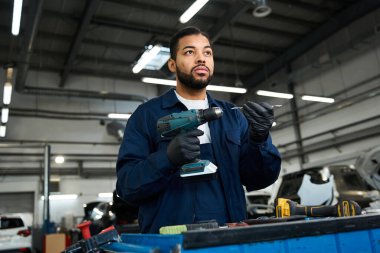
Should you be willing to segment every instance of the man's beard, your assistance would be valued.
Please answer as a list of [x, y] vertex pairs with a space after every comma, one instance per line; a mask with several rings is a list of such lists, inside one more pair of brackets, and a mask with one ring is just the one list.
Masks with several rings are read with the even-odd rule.
[[[202, 79], [195, 79], [193, 75], [191, 74], [187, 74], [181, 71], [177, 65], [177, 75], [178, 79], [182, 84], [191, 89], [196, 90], [200, 90], [205, 88], [209, 84], [212, 79], [213, 76], [210, 74], [206, 80]], [[192, 73], [193, 69], [191, 72]]]

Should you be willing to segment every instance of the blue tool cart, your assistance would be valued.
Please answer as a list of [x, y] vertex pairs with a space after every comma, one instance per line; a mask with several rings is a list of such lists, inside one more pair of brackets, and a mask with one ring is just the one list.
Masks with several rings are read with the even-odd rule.
[[[108, 233], [107, 237], [112, 239], [105, 243], [104, 238], [95, 238], [99, 243], [93, 243], [96, 247], [88, 247], [89, 250], [79, 251], [75, 249], [66, 251], [71, 253], [80, 252], [125, 253], [129, 252], [142, 253], [204, 253], [208, 252], [219, 253], [233, 252], [238, 253], [246, 253], [250, 252], [259, 253], [343, 253], [380, 253], [380, 214], [375, 214], [350, 217], [326, 218], [295, 220], [291, 219], [279, 222], [275, 219], [269, 219], [267, 223], [241, 227], [197, 230], [190, 231], [177, 235], [139, 234], [124, 234], [115, 237], [115, 230]], [[93, 251], [98, 247], [101, 251]]]

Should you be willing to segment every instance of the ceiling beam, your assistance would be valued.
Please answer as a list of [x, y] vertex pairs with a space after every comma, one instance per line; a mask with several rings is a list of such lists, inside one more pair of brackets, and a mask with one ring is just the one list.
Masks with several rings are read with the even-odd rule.
[[63, 69], [61, 73], [61, 78], [59, 86], [63, 88], [67, 79], [76, 57], [78, 53], [83, 39], [87, 31], [92, 18], [97, 10], [98, 6], [100, 0], [87, 0], [84, 11], [82, 15], [82, 18], [79, 23], [78, 29], [76, 31], [75, 36], [70, 47], [67, 57], [65, 61]]
[[355, 20], [379, 8], [380, 8], [380, 1], [374, 0], [362, 0], [348, 7], [339, 13], [332, 19], [331, 19], [314, 31], [310, 33], [301, 40], [293, 45], [287, 50], [264, 66], [260, 70], [252, 73], [246, 80], [242, 81], [250, 87], [254, 87], [271, 75], [278, 71], [300, 56], [308, 50], [335, 33]]
[[[152, 34], [150, 35], [155, 36], [165, 36], [169, 39], [177, 30], [169, 30], [164, 27], [156, 26], [148, 25], [150, 26], [145, 26], [138, 23], [130, 22], [131, 21], [126, 22], [123, 20], [112, 18], [100, 17], [95, 17], [91, 20], [91, 24], [108, 27], [115, 28], [124, 29], [139, 32]], [[254, 26], [250, 26], [245, 24], [236, 23], [234, 27], [243, 29], [248, 30], [255, 30], [277, 36], [281, 37], [282, 36], [293, 37], [293, 38], [298, 35], [293, 33], [288, 33], [284, 31], [263, 28], [263, 27]], [[43, 14], [52, 17], [59, 17], [65, 19], [69, 19], [78, 20], [78, 18], [54, 11], [47, 11]], [[268, 45], [262, 45], [255, 43], [248, 43], [250, 44], [249, 48], [252, 50], [259, 50], [264, 47], [267, 48], [265, 51], [266, 52], [276, 51], [276, 47], [272, 47]], [[199, 18], [210, 23], [215, 23], [218, 19], [203, 16]], [[146, 11], [146, 5], [140, 4], [140, 8], [144, 8]], [[217, 33], [217, 29], [211, 32], [213, 33]], [[219, 40], [214, 44], [219, 45]], [[134, 8], [139, 4], [133, 4]], [[113, 1], [119, 1], [117, 0], [110, 0]], [[250, 4], [247, 6], [249, 9]], [[242, 11], [245, 12], [246, 8]], [[168, 13], [169, 16], [172, 13]]]
[[[167, 28], [154, 26], [143, 26], [139, 24], [129, 22], [127, 23], [120, 20], [112, 19], [98, 18], [92, 19], [92, 23], [99, 25], [111, 27], [115, 28], [115, 27], [123, 29], [132, 30], [139, 32], [145, 33], [149, 33], [156, 36], [160, 35], [164, 35], [168, 37], [172, 36], [176, 31], [174, 30], [168, 30]], [[241, 42], [237, 41], [239, 42], [234, 42], [236, 48], [243, 48], [258, 51], [262, 53], [268, 53], [272, 54], [277, 51], [279, 51], [277, 47], [272, 47], [264, 44], [248, 43]], [[214, 43], [214, 45], [221, 45], [231, 47], [231, 43], [222, 42], [219, 40]], [[225, 41], [227, 40], [222, 40]]]
[[[154, 4], [154, 2], [150, 3], [142, 3], [135, 0], [131, 0], [127, 1], [123, 0], [103, 0], [104, 2], [118, 4], [124, 6], [130, 7], [143, 10], [157, 10], [171, 16], [180, 17], [183, 12], [177, 9], [166, 6], [162, 6], [161, 4]], [[272, 14], [266, 18], [271, 19], [275, 19], [283, 22], [287, 22], [292, 24], [297, 23], [297, 25], [308, 26], [306, 27], [315, 28], [320, 24], [312, 21], [304, 20], [293, 17], [284, 16], [279, 14], [271, 13]], [[215, 1], [207, 3], [213, 7], [210, 8], [217, 8], [223, 10], [230, 9], [227, 4]], [[212, 23], [218, 22], [217, 19], [206, 16], [197, 13], [197, 19], [203, 22]], [[251, 14], [253, 10], [249, 10], [251, 5], [253, 7], [252, 3], [249, 1], [245, 1], [245, 3], [248, 3], [248, 9], [245, 9], [245, 12]], [[243, 29], [245, 24], [238, 22], [233, 22], [235, 27]], [[244, 5], [241, 0], [237, 2], [230, 6], [234, 7], [235, 4], [240, 6]], [[253, 25], [251, 29], [255, 28]], [[267, 28], [261, 27], [259, 27], [265, 29]]]
[[170, 30], [164, 27], [155, 26], [151, 25], [142, 25], [137, 23], [131, 22], [130, 21], [126, 22], [122, 20], [113, 18], [97, 17], [93, 19], [91, 23], [97, 25], [105, 26], [113, 28], [118, 28], [130, 30], [140, 32], [147, 33], [153, 35], [163, 35], [170, 36], [176, 32], [175, 30]]
[[231, 1], [231, 2], [228, 7], [226, 13], [224, 13], [223, 18], [220, 18], [216, 23], [208, 32], [211, 42], [216, 42], [214, 41], [218, 40], [221, 35], [223, 30], [227, 25], [232, 24], [251, 6], [251, 3], [244, 2], [240, 1]]
[[29, 67], [31, 57], [33, 50], [36, 35], [37, 35], [39, 23], [40, 21], [43, 8], [44, 0], [29, 0], [30, 6], [27, 19], [25, 32], [22, 43], [22, 48], [20, 52], [20, 56], [17, 62], [17, 72], [15, 84], [15, 90], [18, 92], [23, 92]]
[[270, 19], [277, 21], [279, 21], [285, 23], [292, 24], [300, 26], [309, 27], [307, 28], [313, 29], [317, 28], [320, 24], [320, 23], [314, 21], [306, 20], [295, 17], [291, 17], [283, 15], [278, 13], [273, 12], [268, 16], [265, 18]]
[[[90, 56], [82, 55], [78, 55], [77, 57], [77, 61], [80, 62], [88, 62], [92, 63], [97, 62], [100, 64], [104, 64], [112, 66], [129, 66], [133, 64], [133, 62], [129, 62], [124, 60], [114, 59], [109, 59], [101, 57]], [[214, 57], [214, 61], [216, 62], [220, 62], [220, 63], [233, 65], [235, 64], [238, 66], [245, 66], [250, 65], [256, 67], [260, 66], [263, 64], [259, 62], [257, 62], [240, 60], [234, 61], [233, 60], [220, 57]], [[38, 50], [38, 53], [34, 53], [39, 56], [48, 57], [55, 60], [64, 58], [65, 54], [57, 52], [46, 50]], [[2, 46], [0, 46], [0, 53], [2, 54], [7, 52], [9, 48]], [[120, 44], [121, 46], [124, 44]]]
[[297, 0], [271, 0], [273, 1], [285, 4], [290, 6], [294, 6], [300, 8], [310, 11], [315, 12], [326, 12], [330, 13], [332, 11], [336, 10], [336, 9], [328, 7], [325, 5], [320, 4], [316, 4], [308, 3], [303, 1]]
[[267, 34], [272, 36], [276, 36], [281, 38], [285, 37], [293, 39], [298, 39], [304, 35], [302, 34], [289, 31], [285, 31], [274, 28], [267, 28], [245, 24], [239, 24], [239, 26], [234, 25], [235, 28], [245, 29], [250, 31], [257, 32], [263, 34]]
[[258, 53], [269, 54], [275, 56], [282, 52], [286, 48], [280, 47], [276, 47], [270, 46], [263, 44], [259, 44], [249, 43], [238, 41], [234, 41], [226, 39], [220, 39], [213, 45], [217, 44], [216, 45], [231, 47], [233, 46], [237, 49], [245, 49], [260, 52]]
[[[6, 139], [5, 141], [4, 139], [0, 145], [0, 149], [1, 148], [5, 146], [7, 149], [11, 147], [18, 148], [18, 147], [22, 148], [26, 146], [26, 147], [30, 147], [29, 146], [25, 144], [30, 144], [41, 145], [37, 148], [43, 148], [44, 145], [49, 144], [58, 144], [67, 145], [65, 144], [72, 145], [84, 145], [101, 146], [105, 145], [106, 146], [120, 145], [120, 143], [116, 142], [96, 142], [76, 141], [69, 141], [65, 140], [60, 141], [56, 140], [49, 140], [25, 139], [21, 140], [11, 139]], [[15, 144], [19, 144], [21, 145], [13, 146]], [[10, 147], [6, 146], [10, 144]]]

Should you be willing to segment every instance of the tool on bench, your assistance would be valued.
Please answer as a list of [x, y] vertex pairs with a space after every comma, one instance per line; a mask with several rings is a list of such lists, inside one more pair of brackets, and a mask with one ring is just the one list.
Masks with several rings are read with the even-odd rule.
[[129, 252], [152, 253], [156, 253], [160, 252], [158, 248], [155, 248], [138, 245], [135, 244], [123, 243], [117, 231], [113, 225], [103, 230], [98, 234], [92, 237], [91, 236], [89, 230], [90, 221], [86, 221], [78, 225], [77, 227], [80, 228], [84, 239], [70, 246], [60, 253], [97, 253], [114, 252], [119, 249], [123, 249], [123, 252]]
[[336, 205], [328, 206], [306, 206], [300, 205], [296, 202], [283, 198], [278, 198], [275, 205], [276, 209], [276, 216], [281, 218], [286, 217], [297, 215], [305, 215], [308, 217], [334, 217], [353, 216], [361, 214], [361, 208], [355, 201], [349, 200], [345, 200], [339, 201]]
[[[178, 113], [173, 113], [169, 115], [163, 117], [158, 120], [157, 125], [157, 131], [164, 137], [174, 137], [179, 134], [188, 132], [195, 129], [199, 126], [203, 124], [217, 119], [221, 117], [223, 113], [222, 109], [218, 107], [213, 107], [206, 109], [192, 109], [187, 111], [183, 111]], [[182, 165], [180, 172], [181, 177], [198, 176], [200, 175], [213, 174], [216, 172], [217, 168], [213, 163], [207, 160], [201, 160], [197, 159], [191, 163], [186, 164]]]
[[207, 221], [191, 224], [177, 225], [167, 226], [161, 227], [159, 231], [160, 234], [180, 234], [180, 233], [189, 231], [194, 230], [199, 230], [214, 229], [219, 228], [219, 227], [218, 223], [214, 220], [209, 220], [211, 221]]
[[[102, 252], [102, 246], [108, 244], [112, 242], [121, 242], [120, 236], [116, 230], [112, 225], [111, 227], [104, 230], [100, 233], [97, 235], [81, 240], [74, 244], [70, 246], [64, 251], [61, 253], [98, 253]], [[86, 227], [88, 227], [89, 223], [87, 223], [82, 226], [81, 225], [82, 234], [86, 237], [88, 236], [88, 232], [86, 231]]]

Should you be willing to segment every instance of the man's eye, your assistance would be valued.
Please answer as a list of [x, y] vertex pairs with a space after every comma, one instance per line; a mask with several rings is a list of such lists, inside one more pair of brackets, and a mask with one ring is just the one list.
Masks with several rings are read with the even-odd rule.
[[204, 54], [207, 56], [212, 56], [212, 52], [210, 51], [206, 51]]
[[189, 55], [193, 54], [193, 51], [189, 50], [190, 51], [186, 51], [185, 54], [185, 55]]

